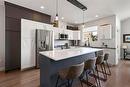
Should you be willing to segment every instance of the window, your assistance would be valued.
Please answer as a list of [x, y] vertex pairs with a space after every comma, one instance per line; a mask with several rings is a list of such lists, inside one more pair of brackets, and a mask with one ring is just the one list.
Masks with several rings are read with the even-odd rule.
[[97, 30], [98, 32], [98, 27], [97, 26], [93, 26], [93, 27], [84, 28], [83, 30], [84, 40], [87, 41], [88, 39], [93, 41], [97, 41], [98, 39], [98, 35]]

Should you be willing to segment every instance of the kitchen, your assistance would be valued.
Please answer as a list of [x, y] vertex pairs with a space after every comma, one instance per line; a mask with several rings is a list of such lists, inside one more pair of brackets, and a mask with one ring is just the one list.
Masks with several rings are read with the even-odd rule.
[[[92, 58], [99, 57], [93, 53], [98, 53], [99, 51], [103, 51], [102, 55], [109, 54], [108, 62], [109, 66], [113, 69], [114, 66], [118, 66], [120, 64], [120, 60], [122, 55], [122, 49], [121, 47], [122, 45], [120, 37], [122, 36], [121, 33], [121, 22], [118, 17], [118, 16], [114, 14], [106, 16], [104, 16], [96, 15], [94, 20], [86, 21], [85, 17], [84, 17], [87, 12], [88, 8], [78, 8], [73, 5], [73, 3], [71, 4], [71, 0], [64, 2], [70, 5], [79, 11], [80, 11], [80, 18], [81, 20], [72, 24], [73, 23], [68, 23], [64, 20], [67, 20], [66, 17], [61, 17], [61, 19], [57, 19], [57, 18], [60, 14], [59, 9], [56, 9], [56, 20], [52, 19], [52, 16], [33, 10], [24, 7], [19, 5], [14, 2], [9, 0], [9, 2], [4, 2], [5, 8], [5, 41], [5, 65], [1, 63], [0, 66], [2, 66], [1, 70], [5, 70], [8, 74], [12, 71], [17, 70], [23, 72], [24, 72], [35, 69], [36, 69], [39, 73], [41, 69], [40, 80], [40, 86], [42, 87], [46, 86], [49, 87], [53, 87], [49, 85], [48, 85], [50, 81], [48, 81], [49, 77], [48, 79], [48, 74], [44, 74], [42, 77], [42, 73], [46, 73], [44, 72], [45, 67], [43, 65], [47, 63], [46, 68], [48, 67], [47, 73], [51, 72], [51, 65], [48, 65], [50, 60], [46, 60], [46, 59], [51, 58], [57, 61], [66, 60], [66, 64], [65, 61], [60, 65], [55, 65], [60, 67], [65, 68], [64, 66], [69, 67], [78, 63], [82, 61], [82, 62], [92, 57]], [[107, 83], [111, 84], [108, 82], [110, 81], [103, 82], [98, 79], [96, 80], [100, 81], [95, 85], [100, 87], [101, 86]], [[111, 76], [108, 75], [103, 73], [104, 77], [104, 78], [111, 79]], [[39, 65], [39, 61], [40, 62], [42, 58], [40, 57], [47, 58], [42, 62], [46, 62]], [[84, 55], [87, 59], [84, 59], [84, 58], [80, 60], [80, 58], [84, 57]], [[61, 6], [59, 1], [57, 5]], [[45, 7], [41, 7], [42, 11]], [[72, 61], [71, 57], [75, 57], [75, 59], [72, 58]], [[3, 58], [0, 62], [4, 61]], [[47, 77], [45, 81], [44, 77]], [[56, 71], [53, 68], [52, 69], [52, 70]], [[68, 58], [67, 60], [64, 58]], [[54, 82], [55, 85], [55, 81], [51, 81]], [[3, 85], [0, 85], [1, 86], [3, 87]], [[55, 2], [59, 0], [54, 1]], [[48, 51], [47, 53], [45, 52]], [[57, 57], [58, 59], [55, 58]], [[41, 68], [39, 67], [42, 66]], [[57, 67], [56, 70], [58, 69]]]

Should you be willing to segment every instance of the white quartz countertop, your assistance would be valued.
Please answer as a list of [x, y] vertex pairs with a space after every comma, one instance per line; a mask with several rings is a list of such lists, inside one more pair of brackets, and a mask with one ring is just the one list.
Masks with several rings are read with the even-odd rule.
[[66, 49], [60, 50], [46, 51], [40, 52], [40, 54], [45, 56], [53, 60], [57, 61], [65, 59], [72, 57], [79, 56], [85, 54], [86, 54], [94, 52], [101, 51], [102, 49], [93, 48], [79, 47], [77, 48]]

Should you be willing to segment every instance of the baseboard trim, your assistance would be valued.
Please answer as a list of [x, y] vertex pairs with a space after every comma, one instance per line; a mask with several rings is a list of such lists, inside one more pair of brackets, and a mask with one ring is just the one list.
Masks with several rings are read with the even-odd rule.
[[21, 69], [21, 71], [25, 71], [37, 68], [34, 66], [32, 67]]

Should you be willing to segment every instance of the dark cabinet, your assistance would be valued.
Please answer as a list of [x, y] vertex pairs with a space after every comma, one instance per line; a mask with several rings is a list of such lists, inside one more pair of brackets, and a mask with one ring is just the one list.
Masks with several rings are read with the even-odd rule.
[[22, 20], [13, 18], [9, 17], [6, 17], [6, 30], [13, 31], [21, 31], [21, 21]]
[[21, 50], [21, 38], [20, 40], [21, 37], [20, 32], [6, 31], [6, 44], [5, 48], [6, 52], [5, 53], [6, 58], [5, 61], [6, 59], [5, 63], [5, 67], [6, 71], [12, 70], [15, 69], [19, 69], [21, 65], [21, 59], [20, 55], [21, 51], [20, 48]]
[[[6, 29], [5, 34], [5, 46], [6, 44], [5, 49], [5, 70], [7, 71], [11, 70], [18, 69], [21, 67], [21, 19], [25, 19], [41, 22], [50, 24], [51, 16], [46, 14], [42, 13], [26, 8], [10, 3], [5, 1], [5, 27]], [[28, 26], [30, 26], [29, 24]]]

